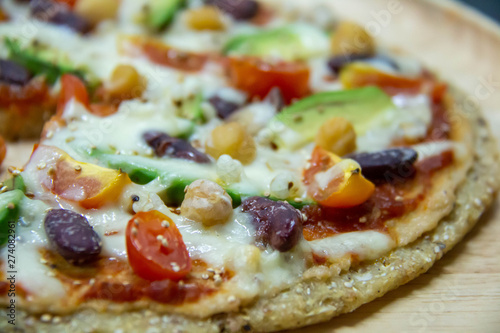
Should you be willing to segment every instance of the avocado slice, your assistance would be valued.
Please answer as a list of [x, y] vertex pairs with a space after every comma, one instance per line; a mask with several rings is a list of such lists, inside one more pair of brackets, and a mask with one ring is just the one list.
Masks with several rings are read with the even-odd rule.
[[24, 196], [22, 191], [17, 189], [0, 194], [0, 247], [7, 243], [9, 234], [9, 223], [16, 222], [19, 217], [19, 207], [20, 203]]
[[232, 56], [251, 56], [289, 61], [302, 60], [308, 59], [315, 56], [328, 54], [330, 49], [329, 40], [328, 36], [325, 32], [305, 23], [296, 23], [272, 29], [264, 30], [258, 30], [252, 33], [238, 35], [232, 38], [224, 47], [224, 54]]
[[183, 118], [190, 120], [198, 124], [205, 122], [205, 118], [203, 113], [202, 104], [204, 100], [203, 95], [200, 93], [182, 101], [181, 105], [179, 106], [178, 115]]
[[178, 11], [185, 5], [185, 0], [151, 0], [146, 8], [145, 24], [149, 27], [155, 30], [160, 30], [170, 24]]
[[82, 68], [75, 68], [65, 57], [65, 56], [56, 50], [41, 45], [31, 46], [23, 49], [18, 41], [10, 38], [5, 38], [4, 42], [9, 52], [9, 59], [16, 62], [24, 67], [34, 75], [45, 75], [46, 79], [49, 84], [54, 84], [61, 75], [67, 73], [75, 75], [79, 77], [86, 82], [89, 88], [96, 88], [100, 81], [88, 71]]
[[367, 87], [365, 88], [340, 91], [322, 92], [303, 99], [286, 108], [271, 120], [267, 127], [273, 132], [275, 143], [281, 148], [295, 149], [312, 141], [323, 123], [333, 117], [342, 117], [351, 122], [355, 129], [357, 135], [362, 135], [374, 126], [378, 126], [386, 121], [395, 108], [390, 97], [378, 87]]

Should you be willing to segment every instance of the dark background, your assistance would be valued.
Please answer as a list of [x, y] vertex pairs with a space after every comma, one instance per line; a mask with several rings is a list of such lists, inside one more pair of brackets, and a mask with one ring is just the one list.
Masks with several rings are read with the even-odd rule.
[[500, 0], [462, 0], [462, 1], [470, 6], [474, 7], [494, 19], [498, 22], [500, 22]]

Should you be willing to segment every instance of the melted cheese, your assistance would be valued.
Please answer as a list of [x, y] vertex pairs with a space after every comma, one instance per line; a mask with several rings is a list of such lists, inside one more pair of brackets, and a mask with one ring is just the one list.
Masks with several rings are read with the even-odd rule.
[[371, 260], [379, 257], [386, 253], [394, 247], [395, 243], [389, 235], [376, 231], [362, 231], [358, 232], [351, 232], [337, 235], [318, 240], [310, 241], [309, 243], [311, 247], [316, 253], [324, 255], [330, 259], [334, 260], [343, 256], [348, 253], [357, 254], [360, 260]]

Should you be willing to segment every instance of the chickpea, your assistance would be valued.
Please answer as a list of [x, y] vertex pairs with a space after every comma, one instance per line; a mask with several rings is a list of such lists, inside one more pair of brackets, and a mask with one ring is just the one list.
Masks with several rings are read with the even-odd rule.
[[243, 126], [238, 123], [232, 122], [230, 123], [226, 123], [219, 126], [214, 129], [205, 145], [206, 152], [213, 157], [217, 159], [224, 154], [228, 155], [244, 164], [248, 164], [254, 160], [256, 155], [256, 148], [254, 140], [247, 132]]
[[354, 54], [361, 55], [371, 55], [375, 53], [375, 43], [371, 35], [362, 27], [356, 23], [348, 22], [341, 22], [333, 34], [331, 40], [331, 47], [334, 55], [350, 55]]
[[120, 5], [120, 0], [108, 0], [104, 1], [100, 0], [78, 0], [75, 5], [74, 9], [75, 13], [80, 15], [92, 24], [97, 24], [102, 21], [107, 19], [111, 19], [115, 17], [117, 12]]
[[351, 123], [344, 118], [340, 117], [334, 117], [325, 122], [319, 129], [315, 139], [316, 144], [325, 149], [337, 155], [342, 156], [353, 152], [356, 148], [356, 133]]
[[202, 7], [190, 9], [186, 14], [186, 21], [189, 27], [195, 30], [224, 30], [225, 27], [222, 14], [216, 7], [212, 6], [202, 6]]
[[206, 180], [196, 180], [187, 187], [185, 198], [181, 205], [181, 215], [182, 215], [192, 220], [203, 223], [206, 226], [211, 226], [223, 223], [227, 221], [233, 213], [232, 204], [232, 199], [222, 187], [212, 181]]
[[106, 86], [106, 90], [110, 97], [113, 98], [122, 99], [120, 100], [127, 99], [136, 98], [141, 96], [145, 88], [145, 84], [144, 80], [134, 67], [130, 65], [118, 65], [112, 73], [110, 80]]

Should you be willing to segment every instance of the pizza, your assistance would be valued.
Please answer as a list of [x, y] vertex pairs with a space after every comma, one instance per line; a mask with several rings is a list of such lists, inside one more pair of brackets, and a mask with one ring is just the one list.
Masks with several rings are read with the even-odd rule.
[[[7, 140], [39, 138], [23, 168], [8, 167], [9, 177], [2, 183], [0, 198], [0, 299], [6, 319], [0, 323], [1, 331], [52, 332], [262, 332], [296, 328], [326, 320], [351, 311], [427, 271], [469, 231], [492, 200], [500, 182], [495, 169], [500, 157], [480, 110], [464, 108], [464, 95], [413, 58], [379, 45], [363, 27], [311, 3], [306, 10], [279, 1], [87, 0], [2, 1], [0, 11], [0, 134]], [[0, 142], [0, 162], [6, 156], [3, 138]]]

